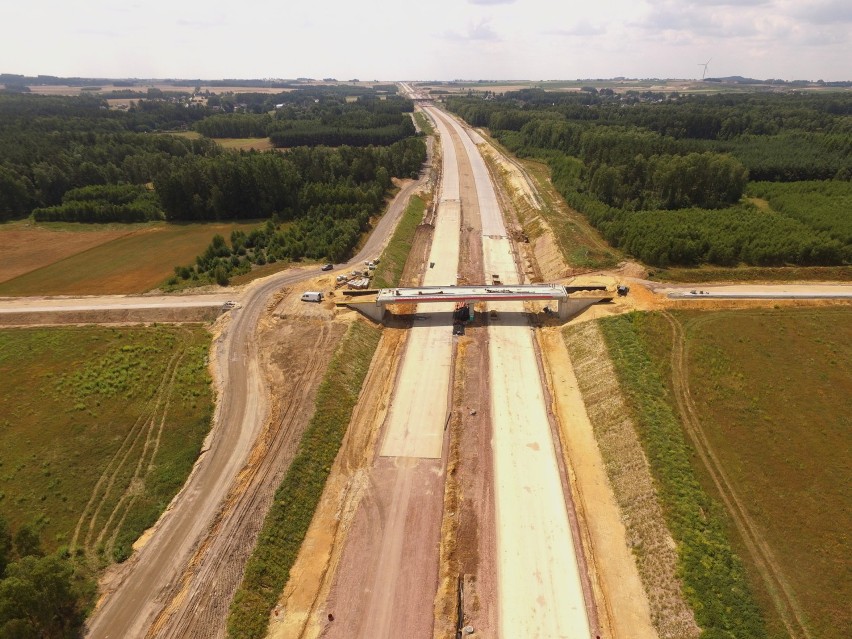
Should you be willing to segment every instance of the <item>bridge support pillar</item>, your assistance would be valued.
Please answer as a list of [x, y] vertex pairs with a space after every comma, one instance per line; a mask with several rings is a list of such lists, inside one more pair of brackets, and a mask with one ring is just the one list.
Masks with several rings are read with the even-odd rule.
[[386, 311], [386, 307], [384, 303], [375, 302], [377, 303], [350, 303], [346, 305], [361, 313], [367, 317], [378, 323], [382, 323]]

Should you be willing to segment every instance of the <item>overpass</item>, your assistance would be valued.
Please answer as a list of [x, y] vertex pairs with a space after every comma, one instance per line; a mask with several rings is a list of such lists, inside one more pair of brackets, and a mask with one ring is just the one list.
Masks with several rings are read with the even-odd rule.
[[404, 287], [380, 289], [376, 292], [339, 302], [338, 305], [347, 306], [360, 312], [378, 322], [382, 321], [388, 305], [401, 304], [444, 303], [454, 308], [460, 304], [467, 305], [473, 312], [473, 305], [477, 302], [525, 301], [556, 302], [558, 317], [564, 320], [583, 309], [600, 301], [612, 299], [614, 295], [601, 286], [577, 287], [569, 287], [553, 284], [527, 285], [512, 285], [495, 284], [491, 285], [463, 286], [450, 285], [446, 286]]

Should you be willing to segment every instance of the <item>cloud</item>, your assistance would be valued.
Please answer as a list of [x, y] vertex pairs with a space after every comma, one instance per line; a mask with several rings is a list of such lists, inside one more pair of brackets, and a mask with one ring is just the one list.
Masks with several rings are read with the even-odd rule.
[[832, 25], [840, 23], [847, 23], [852, 22], [852, 4], [847, 0], [825, 0], [804, 5], [797, 3], [791, 14], [797, 18], [803, 21], [815, 24], [821, 24]]
[[599, 25], [595, 25], [585, 20], [581, 20], [571, 26], [566, 28], [559, 28], [546, 30], [541, 33], [548, 35], [570, 37], [581, 37], [601, 35], [607, 30]]
[[[661, 31], [678, 32], [679, 36], [684, 39], [693, 36], [719, 37], [724, 38], [753, 36], [758, 33], [755, 23], [755, 12], [746, 9], [740, 10], [719, 10], [718, 6], [733, 6], [733, 0], [718, 0], [714, 2], [698, 4], [690, 3], [682, 4], [670, 1], [658, 3], [645, 17], [638, 22], [638, 26], [652, 33], [657, 33]], [[740, 0], [740, 4], [748, 4], [755, 5], [764, 0]]]
[[500, 36], [493, 30], [489, 19], [483, 19], [477, 22], [471, 23], [468, 27], [466, 33], [450, 32], [445, 33], [444, 37], [450, 40], [462, 42], [471, 41], [491, 41], [495, 42], [501, 40]]
[[181, 18], [175, 21], [177, 25], [184, 28], [197, 29], [208, 29], [221, 27], [226, 24], [225, 18], [211, 19], [187, 19]]

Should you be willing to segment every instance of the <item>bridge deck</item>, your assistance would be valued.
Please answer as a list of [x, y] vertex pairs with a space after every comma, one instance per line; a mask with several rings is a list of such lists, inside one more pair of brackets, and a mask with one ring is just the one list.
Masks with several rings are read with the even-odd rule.
[[381, 289], [376, 300], [378, 304], [399, 303], [488, 301], [509, 300], [513, 301], [536, 300], [565, 300], [568, 296], [564, 287], [557, 285], [509, 285], [495, 284], [493, 285], [469, 286], [417, 287], [386, 289]]

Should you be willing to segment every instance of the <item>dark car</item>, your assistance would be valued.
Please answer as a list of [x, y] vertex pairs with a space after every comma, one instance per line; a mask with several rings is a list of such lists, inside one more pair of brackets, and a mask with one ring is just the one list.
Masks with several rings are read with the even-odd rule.
[[334, 267], [333, 264], [328, 264], [324, 265], [321, 270], [324, 271], [328, 271], [333, 270]]
[[458, 322], [453, 324], [453, 334], [456, 335], [464, 335], [465, 333], [465, 328], [463, 323]]

